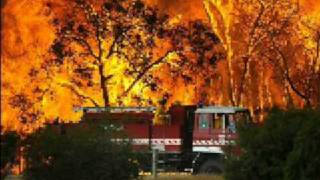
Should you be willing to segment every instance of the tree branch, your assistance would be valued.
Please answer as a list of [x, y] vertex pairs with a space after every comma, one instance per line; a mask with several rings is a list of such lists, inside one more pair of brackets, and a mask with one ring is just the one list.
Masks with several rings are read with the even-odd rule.
[[302, 98], [307, 101], [309, 101], [309, 99], [306, 95], [302, 94], [294, 84], [293, 80], [291, 78], [289, 73], [289, 69], [287, 64], [287, 60], [284, 54], [281, 50], [278, 50], [280, 49], [276, 47], [274, 48], [275, 50], [280, 56], [283, 61], [284, 69], [284, 73], [285, 77], [287, 80], [291, 88], [296, 94]]
[[317, 31], [316, 34], [317, 38], [316, 36], [316, 42], [317, 40], [316, 45], [316, 54], [315, 61], [316, 63], [315, 64], [319, 66], [320, 66], [320, 63], [319, 65], [317, 64], [320, 59], [319, 60], [320, 56], [320, 31]]
[[108, 53], [106, 57], [106, 59], [109, 59], [113, 54], [115, 52], [114, 49], [116, 45], [118, 37], [116, 37], [113, 41], [109, 49]]
[[93, 105], [94, 103], [94, 106], [99, 107], [99, 105], [94, 99], [90, 97], [80, 93], [79, 90], [78, 90], [73, 86], [71, 84], [63, 83], [58, 83], [58, 86], [59, 84], [62, 88], [63, 87], [70, 89], [73, 92], [79, 97], [90, 101]]
[[98, 57], [97, 54], [96, 56], [92, 49], [90, 45], [85, 39], [77, 37], [78, 36], [73, 36], [72, 39], [76, 41], [79, 44], [83, 46], [89, 51], [88, 54], [95, 58], [97, 61]]
[[123, 57], [129, 62], [130, 62], [130, 59], [128, 55], [121, 51], [117, 51], [119, 50], [113, 52]]
[[174, 51], [167, 51], [165, 55], [159, 58], [155, 61], [147, 66], [142, 70], [139, 73], [135, 79], [125, 91], [121, 96], [124, 96], [130, 92], [131, 90], [141, 79], [150, 69], [156, 65], [160, 64], [163, 60], [165, 60], [168, 55]]
[[250, 53], [250, 45], [251, 47], [253, 42], [254, 44], [253, 40], [253, 37], [257, 28], [258, 28], [260, 20], [261, 20], [262, 16], [265, 11], [265, 9], [264, 4], [260, 1], [258, 1], [260, 5], [260, 10], [257, 17], [256, 18], [253, 24], [253, 26], [249, 34], [248, 52]]

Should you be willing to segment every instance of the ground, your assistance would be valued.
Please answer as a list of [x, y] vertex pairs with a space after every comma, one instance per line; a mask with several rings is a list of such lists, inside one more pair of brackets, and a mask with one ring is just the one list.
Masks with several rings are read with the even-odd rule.
[[6, 180], [23, 180], [23, 178], [21, 176], [9, 175], [5, 178], [3, 179]]
[[[195, 176], [187, 174], [164, 174], [166, 175], [160, 174], [157, 178], [157, 180], [224, 180], [222, 176], [215, 176], [203, 175]], [[23, 179], [19, 176], [9, 176], [4, 179], [6, 180], [21, 180]], [[153, 176], [144, 176], [143, 180], [155, 180], [151, 177]]]

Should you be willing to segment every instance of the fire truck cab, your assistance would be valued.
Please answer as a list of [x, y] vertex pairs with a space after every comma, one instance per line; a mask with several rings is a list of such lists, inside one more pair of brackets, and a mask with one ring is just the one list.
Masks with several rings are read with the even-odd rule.
[[195, 111], [195, 116], [193, 136], [193, 152], [221, 153], [223, 152], [220, 147], [226, 145], [233, 144], [237, 136], [236, 133], [236, 122], [244, 118], [248, 118], [248, 113], [247, 109], [236, 107], [228, 107], [210, 106], [199, 108]]
[[241, 120], [250, 121], [250, 114], [248, 110], [244, 108], [236, 107], [210, 106], [206, 106], [197, 108], [195, 112], [195, 117], [193, 131], [193, 137], [192, 150], [193, 154], [196, 154], [193, 160], [193, 171], [196, 173], [221, 173], [223, 170], [223, 161], [224, 157], [222, 148], [227, 145], [235, 145], [235, 141], [237, 137], [236, 128], [236, 122]]

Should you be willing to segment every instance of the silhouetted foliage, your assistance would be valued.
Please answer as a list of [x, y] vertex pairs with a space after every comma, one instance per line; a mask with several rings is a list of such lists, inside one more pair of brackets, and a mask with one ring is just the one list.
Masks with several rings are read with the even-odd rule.
[[292, 151], [288, 154], [285, 169], [285, 179], [289, 180], [294, 179], [319, 179], [320, 165], [320, 113], [316, 114], [311, 114], [305, 117], [306, 122], [304, 124], [302, 129], [298, 133], [294, 141], [294, 146]]
[[241, 148], [242, 154], [238, 156], [227, 152], [226, 170], [225, 179], [248, 180], [253, 180], [258, 179], [262, 180], [266, 179], [317, 179], [319, 170], [319, 161], [320, 155], [319, 151], [320, 147], [319, 138], [320, 113], [312, 110], [294, 110], [284, 111], [275, 109], [268, 115], [263, 124], [250, 124], [239, 124], [239, 139], [238, 144]]
[[2, 134], [1, 135], [1, 179], [5, 177], [10, 171], [12, 166], [15, 162], [17, 155], [19, 145], [20, 141], [20, 137], [19, 136], [16, 132], [10, 132], [5, 132]]
[[25, 146], [25, 156], [27, 163], [25, 174], [26, 179], [39, 180], [47, 179], [48, 180], [69, 180], [106, 179], [113, 179], [117, 180], [128, 179], [135, 179], [138, 175], [138, 165], [131, 151], [130, 144], [126, 142], [118, 143], [111, 142], [111, 134], [117, 133], [120, 129], [116, 126], [108, 123], [100, 123], [98, 124], [93, 122], [79, 125], [50, 125], [34, 133], [27, 138]]
[[171, 31], [172, 35], [171, 41], [177, 50], [177, 55], [180, 57], [174, 62], [180, 66], [171, 69], [175, 75], [179, 75], [184, 76], [186, 81], [195, 81], [193, 77], [200, 74], [204, 77], [211, 78], [210, 76], [215, 69], [213, 68], [216, 64], [218, 60], [224, 59], [225, 53], [221, 45], [219, 47], [220, 41], [216, 34], [212, 33], [211, 27], [205, 24], [199, 20], [190, 22], [186, 25], [181, 25]]

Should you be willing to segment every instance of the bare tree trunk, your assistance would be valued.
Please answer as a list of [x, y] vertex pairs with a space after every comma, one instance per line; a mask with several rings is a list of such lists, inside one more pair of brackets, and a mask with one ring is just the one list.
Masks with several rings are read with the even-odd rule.
[[316, 76], [318, 81], [318, 85], [317, 89], [318, 87], [317, 100], [317, 108], [319, 108], [320, 110], [320, 31], [317, 31], [317, 37], [316, 50], [315, 65], [314, 69], [315, 67]]
[[104, 75], [104, 68], [103, 66], [105, 65], [101, 64], [99, 66], [100, 83], [100, 87], [102, 91], [102, 95], [104, 100], [104, 106], [107, 107], [110, 105], [109, 102], [109, 97], [108, 90], [106, 82], [107, 82], [107, 78]]
[[[100, 38], [100, 35], [98, 27], [97, 29], [96, 38], [98, 42], [98, 55], [97, 59], [99, 64], [98, 65], [99, 72], [100, 78], [100, 87], [102, 91], [102, 95], [104, 102], [104, 107], [108, 107], [110, 105], [109, 98], [109, 94], [108, 90], [107, 83], [108, 78], [104, 75], [104, 64], [102, 59], [103, 55], [103, 51], [102, 42]], [[110, 50], [108, 56], [111, 56]], [[113, 46], [112, 47], [113, 49]]]
[[[286, 83], [285, 82], [285, 87], [286, 101], [287, 108], [290, 109], [294, 107], [294, 105], [292, 97], [290, 93], [290, 89], [288, 84]], [[284, 77], [284, 81], [287, 81], [285, 79]]]
[[320, 109], [320, 70], [318, 73], [318, 79], [317, 77], [319, 84], [318, 82], [317, 96], [317, 108]]
[[228, 79], [226, 90], [228, 95], [229, 102], [230, 102], [232, 106], [235, 106], [236, 104], [234, 97], [233, 84], [233, 77], [232, 68], [231, 57], [228, 57], [227, 67]]
[[316, 104], [316, 108], [319, 109], [320, 109], [320, 71], [318, 70], [317, 74], [316, 78], [317, 76], [317, 81], [318, 81], [317, 85], [316, 89], [317, 87], [317, 91], [316, 98], [317, 96], [316, 102], [317, 100]]
[[248, 59], [248, 57], [244, 57], [244, 68], [243, 72], [241, 76], [239, 88], [237, 101], [236, 105], [239, 106], [241, 104], [242, 100], [243, 94], [245, 83], [246, 78], [248, 70], [249, 57]]

